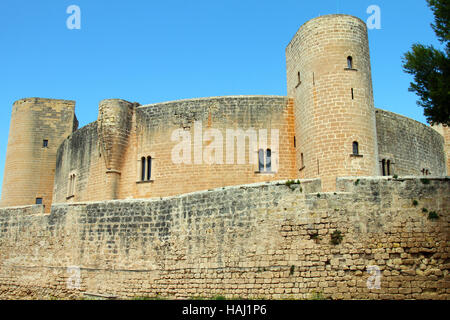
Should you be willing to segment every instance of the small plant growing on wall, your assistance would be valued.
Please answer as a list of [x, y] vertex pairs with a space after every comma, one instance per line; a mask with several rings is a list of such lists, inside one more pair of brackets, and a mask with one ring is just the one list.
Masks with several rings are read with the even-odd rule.
[[398, 179], [398, 175], [394, 175], [393, 178], [394, 179]]
[[417, 200], [413, 200], [413, 203], [412, 203], [414, 207], [417, 207], [419, 203], [418, 202]]
[[422, 212], [425, 213], [429, 212], [428, 211], [428, 209], [426, 208], [422, 208]]
[[341, 243], [343, 239], [343, 237], [341, 231], [337, 230], [336, 230], [331, 234], [331, 242], [333, 245], [337, 245]]
[[439, 219], [439, 215], [434, 211], [430, 211], [432, 212], [429, 212], [428, 217], [429, 220], [437, 220]]
[[[284, 184], [288, 187], [292, 189], [291, 186], [294, 185], [299, 185], [301, 184], [300, 180], [289, 180]], [[302, 188], [300, 188], [300, 193], [302, 190]]]
[[422, 184], [427, 185], [431, 184], [430, 183], [430, 180], [425, 178], [421, 179]]
[[290, 268], [290, 272], [289, 275], [292, 276], [293, 275], [295, 270], [295, 266], [293, 264]]
[[360, 182], [360, 179], [357, 179], [354, 184], [356, 185], [354, 186], [358, 186]]

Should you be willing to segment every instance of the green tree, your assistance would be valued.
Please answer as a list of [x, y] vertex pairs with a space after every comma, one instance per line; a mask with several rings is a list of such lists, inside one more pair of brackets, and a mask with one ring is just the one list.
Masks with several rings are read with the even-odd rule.
[[439, 50], [430, 45], [414, 44], [411, 51], [407, 52], [403, 58], [403, 65], [404, 71], [414, 76], [414, 80], [411, 84], [409, 91], [415, 92], [420, 98], [417, 104], [424, 108], [424, 114], [430, 124], [439, 124], [450, 125], [450, 61], [449, 57], [450, 51], [450, 0], [427, 0], [428, 5], [433, 12], [435, 18], [432, 27], [435, 32], [437, 37], [445, 48], [444, 51]]

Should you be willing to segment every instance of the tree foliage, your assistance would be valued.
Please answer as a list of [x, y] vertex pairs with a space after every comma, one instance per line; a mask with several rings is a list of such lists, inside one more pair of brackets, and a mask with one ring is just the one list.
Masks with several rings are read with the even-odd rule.
[[424, 113], [429, 123], [450, 125], [450, 61], [449, 57], [450, 51], [450, 21], [450, 0], [427, 0], [429, 6], [433, 12], [435, 18], [432, 27], [435, 32], [438, 39], [445, 47], [444, 51], [439, 50], [430, 45], [414, 44], [411, 51], [407, 52], [404, 56], [403, 61], [403, 67], [406, 72], [414, 76], [414, 80], [411, 84], [409, 90], [416, 93], [420, 98], [417, 104], [424, 108]]

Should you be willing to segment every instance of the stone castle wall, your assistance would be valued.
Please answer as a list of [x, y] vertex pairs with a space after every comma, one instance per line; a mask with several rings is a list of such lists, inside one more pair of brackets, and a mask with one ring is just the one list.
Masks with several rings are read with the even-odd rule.
[[[318, 294], [326, 298], [341, 299], [449, 299], [449, 242], [450, 180], [409, 178], [394, 180], [386, 178], [341, 179], [337, 181], [338, 192], [322, 194], [320, 180], [302, 181], [300, 185], [287, 185], [283, 182], [232, 187], [166, 198], [143, 200], [126, 200], [54, 205], [49, 216], [22, 208], [0, 209], [0, 298], [21, 298], [80, 297], [86, 294], [100, 294], [128, 298], [143, 296], [157, 296], [174, 298], [209, 297], [217, 295], [246, 298], [290, 298], [309, 299]], [[367, 266], [378, 266], [381, 273], [379, 289], [367, 287]], [[66, 282], [74, 283], [69, 266], [78, 266], [81, 271], [80, 289], [67, 289]], [[330, 244], [331, 234], [337, 230], [343, 234], [342, 243]], [[429, 211], [439, 215], [438, 221], [428, 219]]]
[[444, 137], [432, 128], [407, 117], [383, 110], [376, 109], [377, 125], [377, 132], [379, 151], [379, 160], [391, 160], [391, 175], [412, 175], [419, 176], [424, 175], [423, 169], [428, 170], [430, 175], [435, 176], [446, 176], [446, 157], [444, 147]]
[[[294, 140], [293, 109], [292, 100], [285, 97], [267, 96], [238, 96], [185, 100], [138, 107], [134, 109], [131, 127], [127, 144], [120, 153], [122, 158], [120, 168], [114, 168], [121, 173], [117, 196], [120, 199], [157, 197], [174, 195], [226, 186], [295, 178], [296, 176]], [[71, 201], [73, 202], [110, 199], [106, 196], [107, 185], [106, 174], [107, 170], [99, 141], [98, 127], [101, 119], [85, 128], [80, 129], [65, 141], [59, 150], [55, 182], [55, 203]], [[278, 172], [274, 173], [259, 172], [257, 163], [250, 163], [250, 159], [257, 160], [258, 154], [258, 145], [250, 150], [248, 138], [245, 142], [245, 164], [239, 164], [237, 157], [237, 140], [235, 140], [234, 159], [233, 164], [226, 164], [226, 158], [229, 151], [227, 147], [227, 129], [255, 130], [258, 137], [260, 128], [267, 130], [267, 148], [271, 147], [271, 136], [273, 128], [279, 132], [279, 150], [272, 149], [272, 160], [278, 152]], [[214, 139], [203, 139], [203, 151], [196, 152], [195, 137], [199, 132], [201, 137], [210, 129], [218, 130], [223, 138], [222, 144], [223, 150], [223, 164], [209, 164], [210, 159], [205, 154], [205, 150]], [[190, 164], [176, 164], [172, 158], [172, 152], [179, 141], [171, 141], [172, 132], [180, 129], [191, 137]], [[141, 181], [141, 157], [152, 157], [151, 181]], [[74, 197], [67, 199], [67, 181], [71, 172], [75, 172], [77, 177]], [[202, 156], [198, 160], [193, 151]], [[196, 123], [201, 126], [201, 131], [196, 127]]]
[[444, 138], [444, 148], [446, 156], [447, 171], [447, 175], [450, 175], [450, 128], [449, 126], [445, 126], [441, 124], [442, 125], [436, 125], [431, 127], [441, 134]]

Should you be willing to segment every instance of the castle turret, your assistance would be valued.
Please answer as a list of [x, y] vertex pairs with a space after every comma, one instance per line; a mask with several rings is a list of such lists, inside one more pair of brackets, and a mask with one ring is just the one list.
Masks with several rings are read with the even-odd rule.
[[122, 165], [123, 159], [123, 155], [127, 147], [131, 128], [133, 112], [135, 104], [119, 99], [108, 99], [100, 102], [98, 120], [98, 134], [102, 155], [104, 159], [106, 167], [106, 200], [117, 199]]
[[363, 21], [356, 17], [345, 15], [327, 15], [310, 20], [300, 28], [286, 49], [287, 63], [287, 77], [288, 95], [296, 100], [294, 109], [296, 138], [296, 153], [300, 178], [321, 178], [323, 191], [334, 191], [337, 176], [369, 176], [378, 175], [377, 154], [376, 127], [367, 27]]
[[3, 182], [1, 203], [1, 207], [40, 204], [44, 204], [46, 213], [50, 211], [52, 198], [57, 149], [64, 139], [77, 129], [78, 123], [75, 114], [75, 102], [71, 101], [35, 98], [27, 98], [15, 102], [12, 111]]

